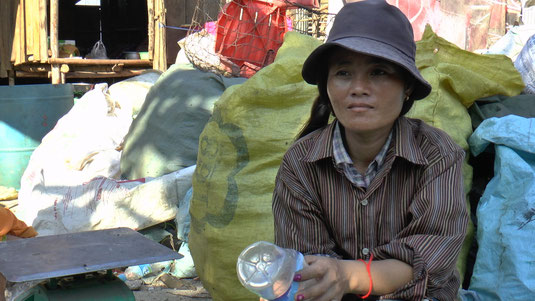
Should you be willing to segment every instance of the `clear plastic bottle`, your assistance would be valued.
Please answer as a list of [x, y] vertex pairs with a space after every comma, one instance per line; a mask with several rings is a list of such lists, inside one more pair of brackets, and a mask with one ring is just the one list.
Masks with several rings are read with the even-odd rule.
[[237, 264], [237, 274], [239, 279], [243, 286], [252, 292], [267, 300], [293, 300], [299, 284], [293, 281], [294, 277], [296, 271], [301, 270], [306, 263], [302, 254], [296, 250], [281, 248], [271, 243], [263, 241], [259, 241], [252, 244], [245, 248], [238, 257]]
[[169, 271], [172, 261], [165, 261], [149, 264], [143, 264], [129, 267], [125, 270], [124, 275], [121, 279], [124, 278], [123, 280], [133, 280], [140, 279], [146, 276], [159, 274], [161, 272], [165, 272]]

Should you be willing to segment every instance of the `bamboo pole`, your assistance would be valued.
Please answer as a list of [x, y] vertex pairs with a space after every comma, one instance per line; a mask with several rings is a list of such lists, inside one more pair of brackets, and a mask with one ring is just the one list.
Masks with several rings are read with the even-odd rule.
[[[20, 19], [19, 14], [20, 6], [19, 4], [14, 11], [15, 13], [13, 21], [15, 23], [12, 40], [11, 49], [10, 54], [11, 52], [10, 62], [17, 63], [18, 55], [18, 45], [20, 36], [19, 33], [20, 28], [19, 27]], [[10, 28], [8, 27], [6, 32], [10, 32]]]
[[158, 70], [159, 64], [159, 59], [160, 51], [159, 53], [160, 45], [159, 31], [158, 29], [159, 15], [158, 4], [159, 0], [155, 0], [154, 5], [154, 25], [153, 23], [154, 29], [154, 39], [153, 60], [153, 69], [154, 69]]
[[33, 24], [33, 19], [34, 17], [32, 11], [33, 4], [34, 0], [24, 0], [25, 3], [24, 8], [25, 20], [24, 24], [25, 40], [25, 50], [28, 58], [29, 56], [30, 58], [30, 62], [33, 58], [33, 36], [34, 38], [33, 31], [34, 31]]
[[9, 86], [14, 86], [15, 84], [15, 80], [16, 74], [14, 70], [9, 70], [7, 71], [8, 73], [8, 82]]
[[21, 30], [19, 31], [20, 35], [20, 40], [19, 48], [20, 46], [19, 58], [19, 62], [22, 64], [26, 62], [26, 54], [27, 56], [26, 48], [27, 50], [26, 45], [28, 42], [26, 39], [26, 7], [26, 0], [20, 0], [21, 14]]
[[54, 64], [58, 64], [81, 65], [110, 65], [123, 64], [126, 66], [150, 66], [150, 61], [146, 60], [136, 59], [131, 60], [121, 59], [83, 59], [61, 58], [50, 58], [47, 63]]
[[[142, 65], [128, 65], [124, 63], [109, 64], [103, 65], [104, 64], [85, 65], [73, 64], [70, 62], [59, 62], [56, 64], [60, 65], [60, 72], [64, 73], [68, 73], [74, 71], [102, 72], [110, 72], [116, 70], [120, 71], [123, 70], [146, 70], [150, 68], [150, 64]], [[35, 63], [27, 63], [15, 67], [15, 71], [36, 72], [45, 72], [51, 71], [51, 64]]]
[[101, 78], [124, 77], [130, 77], [143, 74], [146, 70], [122, 70], [124, 71], [119, 71], [101, 72], [79, 71], [72, 71], [66, 74], [65, 73], [66, 78]]
[[[135, 66], [131, 69], [126, 68], [129, 66], [123, 66], [119, 64], [115, 65], [102, 66], [102, 65], [85, 66], [61, 64], [60, 70], [66, 79], [71, 78], [97, 78], [120, 77], [129, 77], [142, 74], [147, 71], [147, 69], [139, 66]], [[14, 76], [16, 71], [16, 77], [51, 77], [51, 64], [37, 64], [25, 64], [17, 66], [15, 70], [10, 70]]]
[[[122, 70], [124, 71], [116, 72], [111, 71], [107, 72], [101, 72], [79, 71], [71, 71], [68, 73], [64, 74], [66, 79], [81, 78], [85, 79], [94, 78], [123, 78], [131, 77], [143, 74], [146, 70]], [[50, 77], [50, 72], [20, 71], [16, 71], [17, 77], [20, 78], [43, 78]]]
[[14, 38], [13, 33], [13, 26], [15, 23], [16, 10], [14, 8], [14, 1], [7, 1], [4, 6], [0, 11], [0, 73], [0, 77], [5, 77], [9, 75], [7, 71], [11, 69], [11, 58], [13, 47], [13, 42]]
[[17, 28], [16, 30], [18, 38], [18, 43], [16, 46], [16, 56], [15, 65], [24, 63], [26, 60], [26, 48], [25, 43], [26, 45], [25, 26], [26, 22], [25, 21], [25, 0], [20, 0], [17, 15]]
[[160, 66], [161, 46], [162, 48], [161, 41], [162, 43], [161, 37], [160, 24], [161, 20], [160, 9], [161, 11], [160, 2], [162, 0], [155, 0], [155, 8], [154, 12], [155, 16], [154, 29], [154, 41], [155, 39], [154, 45], [154, 49], [153, 68], [157, 70], [160, 70]]
[[41, 0], [26, 0], [25, 11], [26, 15], [25, 19], [26, 23], [26, 52], [28, 56], [31, 56], [31, 60], [36, 61], [40, 61], [40, 43], [39, 39], [40, 29], [40, 20], [39, 15], [40, 11], [39, 2]]
[[155, 32], [154, 55], [154, 61], [153, 69], [163, 71], [167, 71], [166, 43], [166, 39], [165, 37], [166, 33], [165, 24], [166, 26], [165, 15], [165, 7], [164, 0], [155, 0]]
[[48, 72], [32, 72], [20, 71], [16, 71], [16, 77], [19, 78], [45, 78], [49, 77]]
[[31, 64], [24, 64], [16, 67], [16, 72], [49, 72], [50, 70], [50, 65], [40, 64], [35, 65]]
[[[50, 0], [50, 39], [51, 59], [58, 58], [59, 47], [58, 44], [58, 17], [59, 11], [58, 0]], [[52, 64], [51, 76], [52, 78], [52, 84], [59, 84], [61, 81], [60, 66], [57, 64]]]
[[154, 59], [154, 28], [155, 21], [154, 18], [154, 0], [147, 0], [148, 20], [148, 45], [149, 59]]
[[46, 12], [47, 4], [47, 0], [39, 0], [39, 26], [40, 30], [39, 35], [40, 47], [40, 63], [46, 63], [48, 59], [48, 41], [47, 10]]
[[166, 20], [166, 11], [165, 0], [160, 0], [161, 11], [160, 16], [160, 22], [158, 27], [160, 31], [161, 37], [161, 45], [160, 52], [161, 50], [160, 61], [160, 68], [157, 70], [166, 71], [167, 69], [167, 47], [166, 36], [167, 36], [166, 32], [167, 28], [165, 26], [167, 25]]

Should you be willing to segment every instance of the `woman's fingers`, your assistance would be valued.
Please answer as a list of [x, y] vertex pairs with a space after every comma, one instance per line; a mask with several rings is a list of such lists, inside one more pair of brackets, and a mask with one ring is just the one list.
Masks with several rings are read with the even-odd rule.
[[316, 285], [309, 287], [306, 291], [302, 291], [303, 296], [305, 297], [304, 300], [317, 301], [322, 301], [341, 300], [342, 294], [333, 286], [326, 285], [320, 282]]
[[300, 300], [322, 301], [341, 300], [343, 293], [340, 289], [328, 281], [319, 281], [319, 282], [315, 279], [311, 279], [300, 283], [300, 288], [296, 296], [296, 300], [298, 300], [297, 296], [302, 295], [304, 298]]
[[306, 300], [323, 301], [340, 300], [344, 293], [343, 279], [339, 269], [339, 261], [335, 259], [321, 256], [306, 256], [305, 259], [309, 265], [297, 273], [301, 276], [301, 280], [298, 293], [296, 295], [296, 300]]
[[304, 281], [309, 279], [321, 277], [329, 267], [336, 263], [337, 259], [326, 257], [320, 256], [308, 255], [304, 257], [307, 264], [307, 266], [296, 273], [297, 277]]

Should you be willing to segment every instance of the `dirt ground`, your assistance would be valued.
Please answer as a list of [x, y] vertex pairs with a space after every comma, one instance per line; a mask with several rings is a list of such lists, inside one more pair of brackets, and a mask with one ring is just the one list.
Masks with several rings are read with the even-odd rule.
[[141, 280], [131, 281], [128, 285], [134, 285], [133, 290], [136, 301], [211, 301], [212, 299], [198, 278], [194, 279], [185, 279], [167, 278], [169, 279], [157, 280], [150, 284], [140, 284]]

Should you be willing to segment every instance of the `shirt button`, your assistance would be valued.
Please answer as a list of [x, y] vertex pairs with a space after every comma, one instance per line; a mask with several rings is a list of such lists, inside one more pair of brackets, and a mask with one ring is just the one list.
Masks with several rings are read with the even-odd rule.
[[367, 256], [369, 253], [369, 249], [367, 248], [363, 248], [362, 250], [362, 254], [365, 256]]
[[369, 200], [365, 199], [360, 202], [362, 206], [367, 206], [368, 205], [368, 201]]

